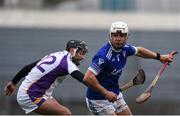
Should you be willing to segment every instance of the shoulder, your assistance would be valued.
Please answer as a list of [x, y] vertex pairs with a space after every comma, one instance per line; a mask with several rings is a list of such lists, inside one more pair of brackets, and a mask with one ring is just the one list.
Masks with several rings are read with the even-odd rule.
[[96, 57], [100, 57], [104, 59], [105, 60], [107, 60], [111, 58], [112, 54], [112, 49], [110, 45], [109, 44], [108, 42], [107, 44], [106, 44], [99, 49], [95, 56]]
[[126, 44], [122, 49], [123, 50], [136, 49], [136, 47], [130, 44]]
[[127, 49], [135, 46], [131, 45], [132, 44], [125, 44], [125, 47], [124, 45], [123, 49]]
[[65, 51], [60, 51], [52, 53], [51, 55], [55, 56], [60, 63], [58, 64], [63, 65], [71, 65], [72, 67], [72, 65], [76, 66], [72, 61], [71, 55], [68, 51], [64, 50]]
[[58, 52], [53, 52], [45, 56], [45, 57], [50, 56], [55, 56], [60, 59], [69, 53], [66, 51], [56, 51]]
[[128, 53], [128, 55], [133, 55], [137, 53], [137, 48], [134, 46], [130, 44], [126, 44], [122, 49], [122, 51], [124, 51]]

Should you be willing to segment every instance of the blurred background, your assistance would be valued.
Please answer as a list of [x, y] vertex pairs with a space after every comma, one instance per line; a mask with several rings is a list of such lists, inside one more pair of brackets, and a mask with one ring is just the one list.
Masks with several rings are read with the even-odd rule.
[[[91, 59], [98, 49], [108, 41], [108, 33], [111, 23], [114, 21], [120, 20], [126, 22], [129, 26], [130, 30], [130, 34], [128, 42], [136, 46], [143, 46], [157, 52], [164, 54], [169, 53], [173, 50], [180, 51], [180, 0], [0, 0], [0, 79], [1, 77], [0, 86], [0, 114], [9, 115], [15, 114], [17, 115], [24, 114], [16, 102], [16, 93], [10, 97], [6, 97], [3, 90], [6, 83], [11, 80], [16, 73], [25, 65], [39, 59], [52, 52], [64, 50], [66, 42], [72, 39], [79, 39], [87, 42], [89, 50], [86, 60], [81, 64], [80, 68], [84, 73], [91, 62]], [[124, 98], [134, 114], [139, 115], [147, 114], [149, 115], [156, 114], [161, 115], [166, 114], [171, 115], [176, 114], [180, 114], [180, 76], [179, 78], [180, 63], [178, 60], [180, 57], [178, 53], [175, 58], [174, 62], [167, 68], [158, 82], [154, 90], [151, 98], [143, 104], [138, 104], [134, 101], [149, 85], [156, 75], [162, 64], [158, 61], [139, 58], [133, 56], [129, 58], [123, 73], [119, 81], [120, 86], [122, 85], [134, 77], [139, 69], [142, 68], [145, 70], [147, 79], [144, 85], [134, 87], [124, 92]], [[53, 96], [59, 101], [70, 109], [73, 114], [82, 115], [91, 114], [88, 110], [85, 101], [85, 97], [86, 87], [69, 76], [68, 75], [63, 83], [55, 89]], [[17, 86], [19, 87], [20, 82]]]

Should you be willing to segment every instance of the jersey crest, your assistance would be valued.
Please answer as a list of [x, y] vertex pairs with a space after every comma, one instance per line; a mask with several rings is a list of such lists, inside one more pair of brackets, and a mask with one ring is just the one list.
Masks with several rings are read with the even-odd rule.
[[100, 65], [104, 63], [104, 60], [101, 58], [99, 58], [98, 61], [98, 65]]

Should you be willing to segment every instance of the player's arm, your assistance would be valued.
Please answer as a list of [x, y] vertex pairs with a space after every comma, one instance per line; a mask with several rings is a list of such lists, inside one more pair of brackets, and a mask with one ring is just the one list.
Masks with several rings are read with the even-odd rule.
[[28, 74], [31, 70], [39, 61], [40, 60], [37, 61], [32, 63], [25, 66], [16, 74], [12, 80], [12, 83], [15, 85], [24, 77]]
[[33, 67], [38, 63], [36, 62], [39, 62], [39, 60], [37, 61], [32, 63], [25, 66], [17, 73], [11, 81], [7, 83], [4, 89], [6, 95], [10, 96], [15, 90], [17, 88], [15, 87], [18, 82], [30, 72]]
[[172, 56], [168, 54], [164, 55], [160, 55], [159, 53], [156, 53], [150, 50], [143, 47], [135, 47], [137, 48], [137, 52], [136, 56], [138, 56], [144, 58], [155, 59], [159, 60], [163, 63], [167, 62], [171, 62], [173, 59], [173, 57]]
[[102, 86], [100, 84], [96, 78], [96, 76], [93, 72], [88, 69], [86, 73], [85, 72], [85, 76], [83, 80], [86, 84], [95, 90], [103, 95], [111, 102], [113, 102], [117, 100], [117, 95], [112, 92], [109, 91]]
[[143, 47], [136, 47], [137, 49], [137, 54], [136, 55], [140, 57], [145, 58], [156, 59], [157, 57], [157, 53], [154, 52], [150, 50]]
[[83, 81], [84, 75], [83, 73], [78, 70], [74, 70], [76, 71], [73, 71], [70, 75], [77, 80], [87, 86], [87, 84]]
[[95, 75], [92, 71], [88, 70], [87, 71], [85, 74], [84, 80], [83, 81], [95, 90], [96, 90], [100, 93], [104, 95], [107, 93], [107, 90], [99, 84], [98, 80], [97, 80]]

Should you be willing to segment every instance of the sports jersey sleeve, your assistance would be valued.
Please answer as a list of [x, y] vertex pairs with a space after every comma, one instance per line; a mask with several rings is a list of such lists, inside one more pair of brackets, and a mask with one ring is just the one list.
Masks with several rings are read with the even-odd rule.
[[75, 79], [87, 86], [85, 82], [83, 81], [84, 75], [83, 73], [77, 70], [73, 72], [70, 74], [74, 79]]
[[138, 54], [137, 53], [137, 48], [136, 47], [131, 45], [127, 45], [127, 56], [130, 56]]
[[101, 55], [95, 55], [93, 59], [92, 58], [92, 62], [89, 68], [88, 69], [94, 73], [96, 75], [98, 75], [101, 71], [106, 65], [107, 59]]
[[16, 85], [20, 80], [28, 74], [31, 70], [40, 60], [37, 61], [32, 63], [25, 66], [16, 74], [12, 80], [12, 83]]
[[68, 61], [68, 73], [70, 74], [75, 71], [78, 70], [79, 72], [79, 68], [71, 61]]

